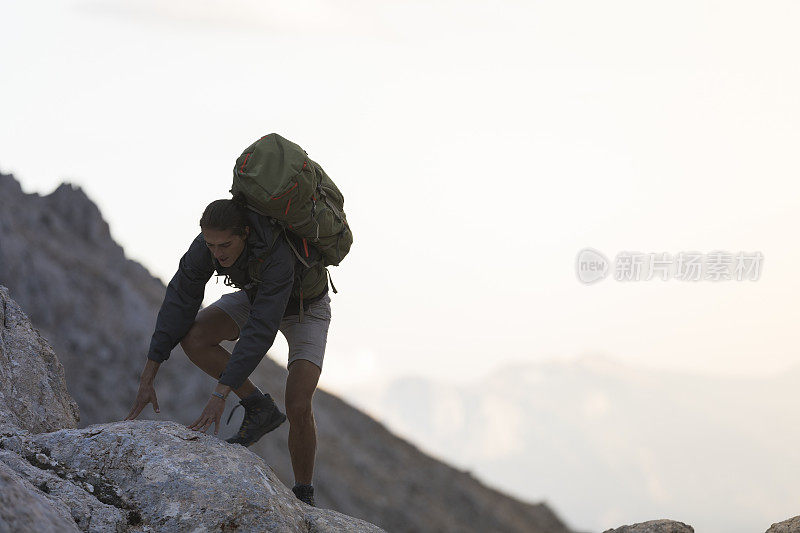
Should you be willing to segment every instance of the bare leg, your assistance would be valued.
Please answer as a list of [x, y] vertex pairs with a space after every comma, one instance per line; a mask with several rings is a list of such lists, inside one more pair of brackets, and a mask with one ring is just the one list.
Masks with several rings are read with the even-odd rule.
[[285, 403], [287, 412], [287, 416], [290, 423], [288, 443], [296, 484], [311, 484], [313, 475], [316, 449], [316, 427], [312, 407], [313, 394], [316, 388], [321, 371], [317, 365], [307, 360], [297, 359], [289, 365], [289, 374], [287, 379]]
[[[239, 337], [239, 329], [234, 320], [225, 312], [214, 306], [209, 306], [199, 312], [195, 322], [188, 333], [181, 341], [182, 348], [192, 362], [208, 374], [216, 379], [221, 375], [230, 357], [230, 352], [218, 344], [224, 340], [232, 340]], [[244, 398], [251, 394], [258, 389], [248, 378], [242, 386], [232, 391], [240, 398]]]

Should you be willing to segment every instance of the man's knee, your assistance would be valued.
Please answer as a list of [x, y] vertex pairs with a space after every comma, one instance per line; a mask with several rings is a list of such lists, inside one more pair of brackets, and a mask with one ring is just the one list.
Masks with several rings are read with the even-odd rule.
[[303, 359], [297, 359], [290, 363], [285, 396], [285, 401], [287, 413], [287, 417], [291, 423], [305, 423], [313, 419], [312, 406], [312, 400], [320, 374], [320, 368], [313, 362]]
[[287, 398], [286, 405], [286, 414], [290, 424], [307, 422], [313, 417], [311, 398], [299, 397], [297, 398]]
[[181, 347], [189, 358], [192, 360], [199, 351], [218, 343], [214, 343], [210, 336], [205, 332], [203, 328], [198, 322], [194, 322], [189, 331], [180, 342]]
[[194, 360], [194, 354], [207, 348], [218, 345], [225, 339], [235, 340], [238, 336], [238, 327], [231, 317], [221, 310], [214, 306], [210, 306], [200, 311], [190, 329], [180, 342], [182, 348], [189, 358]]

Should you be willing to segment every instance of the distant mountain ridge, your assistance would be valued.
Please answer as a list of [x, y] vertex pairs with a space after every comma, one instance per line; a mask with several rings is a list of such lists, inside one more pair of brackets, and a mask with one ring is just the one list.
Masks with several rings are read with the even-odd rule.
[[[13, 176], [0, 174], [0, 279], [55, 350], [64, 367], [68, 391], [81, 408], [80, 427], [124, 418], [133, 401], [159, 306], [164, 296], [164, 285], [139, 264], [125, 258], [123, 249], [114, 242], [98, 208], [79, 187], [63, 184], [49, 195], [25, 194]], [[319, 389], [314, 400], [319, 439], [315, 482], [318, 504], [378, 525], [389, 531], [474, 531], [564, 533], [570, 531], [546, 504], [527, 504], [483, 485], [471, 475], [433, 459], [337, 397]], [[156, 416], [148, 406], [139, 419], [175, 420], [186, 425], [196, 418], [215, 382], [191, 364], [178, 346], [155, 379], [162, 414]], [[250, 448], [266, 460], [285, 484], [293, 480], [286, 443], [288, 428], [286, 424]], [[287, 370], [266, 356], [253, 376], [255, 382], [282, 402]], [[237, 428], [241, 415], [231, 421], [229, 434]]]
[[[598, 530], [628, 521], [668, 515], [689, 522], [700, 531], [712, 533], [746, 533], [763, 530], [776, 519], [797, 514], [800, 492], [794, 475], [800, 470], [800, 429], [796, 422], [800, 407], [800, 367], [771, 377], [716, 377], [650, 369], [607, 356], [588, 356], [572, 359], [510, 364], [471, 384], [454, 385], [423, 377], [407, 377], [348, 391], [349, 401], [377, 413], [390, 428], [417, 441], [424, 451], [437, 455], [447, 449], [449, 461], [471, 470], [486, 482], [533, 500], [546, 493], [550, 502], [578, 528]], [[450, 442], [465, 442], [464, 446], [452, 450]]]

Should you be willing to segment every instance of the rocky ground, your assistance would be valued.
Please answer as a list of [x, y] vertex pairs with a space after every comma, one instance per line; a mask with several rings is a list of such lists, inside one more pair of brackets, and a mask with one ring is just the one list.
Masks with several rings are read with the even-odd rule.
[[376, 526], [338, 512], [309, 506], [296, 499], [262, 458], [245, 448], [190, 429], [176, 422], [132, 421], [96, 424], [77, 430], [78, 406], [67, 392], [63, 368], [51, 347], [33, 326], [5, 288], [0, 286], [0, 489], [0, 532], [35, 531], [161, 531], [165, 532], [184, 531], [383, 531]]

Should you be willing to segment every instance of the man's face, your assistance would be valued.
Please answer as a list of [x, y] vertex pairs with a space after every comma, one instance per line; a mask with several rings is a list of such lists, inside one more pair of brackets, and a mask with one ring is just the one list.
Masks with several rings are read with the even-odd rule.
[[[232, 230], [221, 231], [207, 228], [202, 228], [201, 230], [207, 245], [212, 254], [223, 267], [229, 267], [236, 261], [244, 249], [246, 241], [246, 236], [239, 236], [234, 234]], [[249, 227], [245, 227], [246, 234], [249, 234]]]

